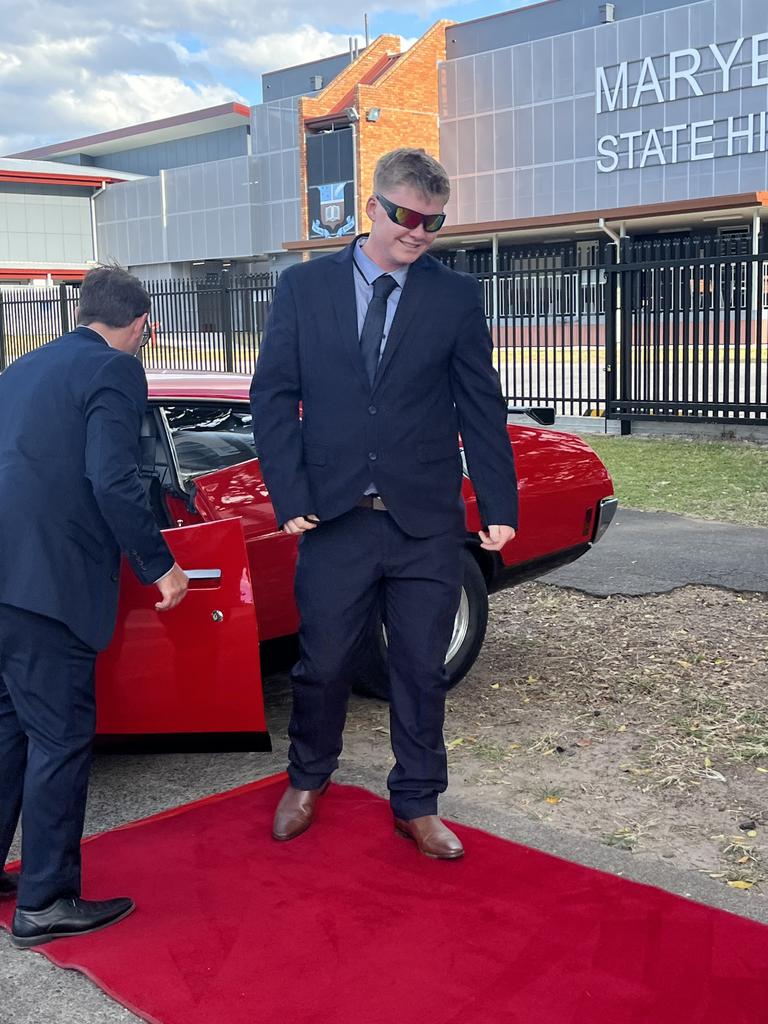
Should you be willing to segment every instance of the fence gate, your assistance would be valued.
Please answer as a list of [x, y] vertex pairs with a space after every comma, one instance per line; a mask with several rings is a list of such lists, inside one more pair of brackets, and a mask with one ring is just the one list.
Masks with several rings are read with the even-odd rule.
[[607, 307], [613, 311], [606, 321], [606, 415], [611, 418], [680, 420], [754, 424], [768, 424], [768, 255], [736, 254], [624, 263], [607, 267]]
[[484, 287], [486, 315], [494, 344], [494, 359], [506, 398], [515, 404], [538, 404], [550, 406], [563, 416], [602, 415], [605, 404], [605, 370], [606, 276], [604, 268], [598, 265], [568, 265], [556, 252], [519, 258], [509, 270], [476, 275]]

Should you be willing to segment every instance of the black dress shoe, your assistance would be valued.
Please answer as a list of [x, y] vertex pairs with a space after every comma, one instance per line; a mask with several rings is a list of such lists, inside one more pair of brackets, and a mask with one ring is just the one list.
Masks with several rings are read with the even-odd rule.
[[0, 874], [0, 898], [9, 896], [13, 896], [17, 893], [18, 885], [18, 876], [2, 871]]
[[50, 942], [56, 939], [86, 934], [102, 929], [124, 918], [134, 910], [136, 904], [129, 898], [119, 898], [103, 901], [90, 901], [75, 897], [58, 899], [46, 908], [36, 911], [16, 909], [13, 920], [11, 932], [11, 943], [18, 948], [27, 948]]

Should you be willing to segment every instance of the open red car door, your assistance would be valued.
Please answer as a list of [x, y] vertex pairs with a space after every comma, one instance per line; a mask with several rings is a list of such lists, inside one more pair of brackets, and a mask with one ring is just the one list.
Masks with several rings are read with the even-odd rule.
[[97, 736], [112, 743], [134, 737], [130, 747], [271, 750], [265, 718], [259, 657], [259, 641], [250, 574], [240, 520], [229, 519], [164, 531], [164, 536], [179, 565], [190, 575], [189, 591], [179, 607], [159, 614], [153, 606], [160, 598], [157, 587], [140, 585], [127, 565], [123, 566], [117, 626], [112, 644], [97, 658]]

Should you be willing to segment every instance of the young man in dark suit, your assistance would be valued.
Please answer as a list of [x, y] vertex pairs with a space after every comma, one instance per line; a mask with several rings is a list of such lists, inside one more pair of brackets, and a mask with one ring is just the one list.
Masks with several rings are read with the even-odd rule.
[[115, 627], [121, 549], [141, 582], [157, 585], [161, 597], [154, 607], [163, 612], [175, 607], [186, 594], [187, 576], [175, 563], [149, 509], [138, 473], [140, 430], [147, 399], [146, 377], [137, 358], [149, 309], [149, 296], [138, 280], [120, 268], [94, 268], [82, 282], [77, 329], [19, 359], [0, 375], [0, 869], [5, 863], [20, 815], [23, 823], [21, 879], [0, 873], [0, 896], [19, 893], [12, 925], [12, 942], [22, 948], [99, 929], [125, 917], [134, 907], [127, 897], [94, 902], [80, 898], [80, 855], [92, 741], [95, 729], [94, 666], [97, 651], [108, 645]]
[[514, 463], [506, 430], [506, 406], [493, 363], [480, 283], [443, 265], [426, 254], [442, 225], [450, 184], [442, 166], [422, 150], [400, 149], [379, 159], [366, 209], [372, 224], [369, 235], [356, 238], [342, 253], [289, 267], [281, 274], [251, 390], [254, 429], [264, 475], [280, 527], [301, 539], [295, 589], [300, 613], [300, 659], [292, 674], [294, 699], [290, 728], [289, 785], [277, 808], [272, 836], [289, 841], [310, 826], [319, 798], [337, 764], [356, 654], [365, 642], [374, 605], [382, 600], [387, 626], [391, 696], [391, 740], [396, 763], [387, 780], [396, 829], [428, 856], [453, 860], [464, 853], [460, 840], [437, 817], [438, 796], [448, 785], [443, 729], [446, 682], [444, 663], [460, 598], [465, 532], [459, 430], [485, 528], [479, 535], [484, 549], [497, 551], [514, 535], [517, 522], [517, 491]]

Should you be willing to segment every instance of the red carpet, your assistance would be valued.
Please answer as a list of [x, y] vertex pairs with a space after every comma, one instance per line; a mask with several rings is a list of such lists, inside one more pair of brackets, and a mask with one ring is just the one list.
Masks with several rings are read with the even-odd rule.
[[[413, 844], [394, 834], [387, 803], [360, 789], [334, 785], [322, 802], [318, 822], [305, 836], [283, 845], [269, 837], [272, 813], [284, 783], [282, 775], [99, 836], [84, 845], [85, 895], [94, 898], [132, 894], [139, 908], [130, 918], [101, 933], [40, 947], [55, 964], [81, 970], [113, 997], [146, 1020], [166, 1024], [764, 1024], [768, 1018], [768, 927], [516, 845], [470, 828], [456, 827], [469, 850], [462, 862], [438, 862], [419, 856]], [[0, 923], [8, 926], [10, 906], [2, 905]]]

